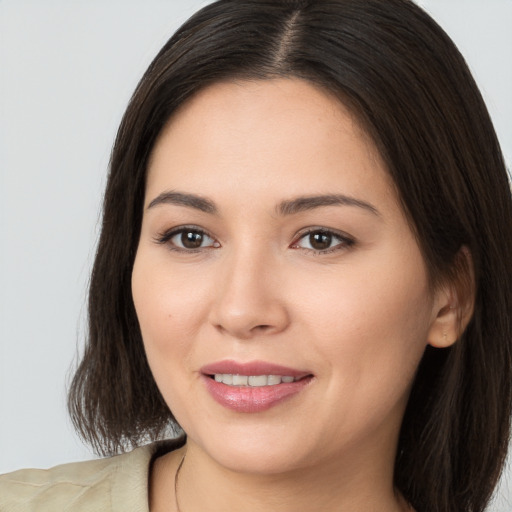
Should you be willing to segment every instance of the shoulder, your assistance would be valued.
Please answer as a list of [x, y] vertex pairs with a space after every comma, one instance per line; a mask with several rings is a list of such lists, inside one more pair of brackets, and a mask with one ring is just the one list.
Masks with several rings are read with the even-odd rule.
[[87, 511], [118, 512], [129, 510], [140, 512], [148, 512], [148, 479], [151, 462], [154, 456], [164, 450], [174, 449], [172, 441], [147, 445], [121, 455], [103, 459], [60, 465], [46, 470], [36, 469], [24, 469], [0, 476], [0, 510], [12, 512], [83, 512]]

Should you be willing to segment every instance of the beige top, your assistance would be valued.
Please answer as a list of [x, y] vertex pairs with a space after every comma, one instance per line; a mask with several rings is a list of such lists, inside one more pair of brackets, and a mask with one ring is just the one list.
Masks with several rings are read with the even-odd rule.
[[150, 444], [121, 455], [103, 459], [60, 465], [47, 470], [35, 469], [25, 469], [6, 474], [0, 476], [0, 512], [148, 512], [148, 486], [150, 466], [155, 455], [167, 452], [176, 447], [176, 443], [171, 441]]

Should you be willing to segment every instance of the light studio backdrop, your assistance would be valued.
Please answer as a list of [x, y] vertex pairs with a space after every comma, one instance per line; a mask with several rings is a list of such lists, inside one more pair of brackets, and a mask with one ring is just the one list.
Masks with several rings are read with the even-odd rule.
[[[0, 0], [0, 473], [23, 467], [44, 467], [93, 456], [74, 435], [65, 410], [65, 391], [74, 358], [83, 339], [87, 283], [98, 234], [100, 204], [111, 147], [119, 121], [131, 94], [147, 65], [173, 31], [206, 1], [195, 0]], [[488, 103], [509, 167], [512, 155], [512, 0], [418, 0], [455, 40], [472, 69]], [[491, 512], [512, 511], [512, 470], [507, 469]]]

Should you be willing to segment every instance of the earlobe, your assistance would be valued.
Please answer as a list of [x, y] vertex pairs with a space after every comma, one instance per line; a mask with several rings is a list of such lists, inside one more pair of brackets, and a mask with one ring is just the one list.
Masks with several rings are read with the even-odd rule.
[[436, 294], [434, 313], [435, 317], [429, 329], [428, 342], [431, 346], [438, 348], [446, 348], [454, 344], [460, 337], [469, 323], [473, 314], [475, 298], [475, 283], [472, 258], [468, 248], [464, 245], [458, 252], [455, 259], [453, 277], [451, 281], [442, 285]]
[[438, 348], [446, 348], [454, 344], [457, 340], [459, 336], [458, 327], [458, 315], [456, 306], [449, 303], [441, 307], [440, 307], [429, 331], [428, 342], [431, 346]]

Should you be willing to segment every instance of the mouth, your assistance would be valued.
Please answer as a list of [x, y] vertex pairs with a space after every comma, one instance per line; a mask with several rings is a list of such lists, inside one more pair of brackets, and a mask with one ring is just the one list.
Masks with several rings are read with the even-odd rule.
[[201, 372], [207, 389], [214, 400], [226, 408], [236, 412], [252, 413], [264, 411], [279, 404], [284, 401], [297, 395], [313, 381], [314, 375], [309, 372], [258, 361], [247, 363], [240, 363], [232, 361], [221, 361], [201, 368]]
[[278, 385], [282, 383], [292, 383], [306, 377], [296, 377], [289, 375], [252, 375], [228, 374], [222, 374], [218, 373], [213, 375], [209, 375], [209, 377], [220, 383], [230, 386], [239, 386], [262, 387]]

